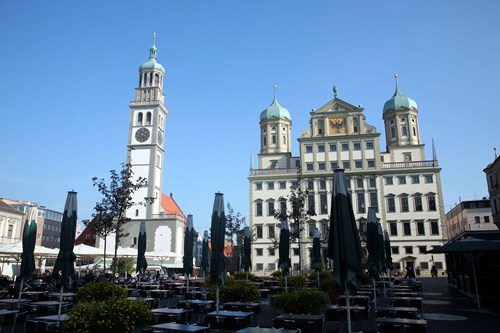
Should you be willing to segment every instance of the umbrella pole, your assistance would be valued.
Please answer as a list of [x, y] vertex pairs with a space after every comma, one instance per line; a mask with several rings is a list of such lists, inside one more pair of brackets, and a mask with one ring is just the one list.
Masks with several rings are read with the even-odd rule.
[[473, 272], [475, 285], [478, 308], [479, 309], [481, 308], [480, 301], [479, 292], [478, 288], [477, 281], [476, 273], [475, 264], [474, 260], [470, 260], [472, 261]]
[[64, 285], [61, 285], [59, 301], [58, 315], [58, 319], [60, 319], [62, 307], [63, 293], [63, 291]]
[[348, 333], [351, 333], [351, 322], [350, 307], [349, 290], [347, 287], [347, 282], [345, 282], [346, 298], [346, 305], [347, 317], [347, 321]]
[[377, 305], [377, 300], [376, 285], [374, 277], [372, 280], [373, 281], [373, 285], [374, 299], [374, 311], [376, 311]]
[[20, 302], [21, 298], [23, 288], [24, 280], [24, 276], [21, 280], [19, 295], [19, 300]]
[[219, 309], [219, 286], [220, 285], [216, 284], [216, 310], [218, 313]]
[[288, 290], [287, 283], [287, 274], [289, 273], [285, 273], [285, 291], [287, 294], [287, 288]]

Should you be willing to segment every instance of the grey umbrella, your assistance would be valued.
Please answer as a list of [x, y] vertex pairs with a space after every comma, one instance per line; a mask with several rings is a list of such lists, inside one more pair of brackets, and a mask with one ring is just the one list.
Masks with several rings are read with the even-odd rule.
[[226, 275], [225, 266], [224, 248], [225, 234], [225, 226], [226, 220], [225, 215], [223, 194], [219, 192], [215, 194], [215, 198], [214, 203], [211, 222], [211, 242], [212, 252], [210, 268], [211, 277], [211, 281], [216, 284], [216, 310], [219, 311], [219, 289], [225, 282]]
[[60, 274], [61, 287], [60, 292], [60, 301], [58, 314], [61, 315], [62, 296], [64, 285], [71, 282], [75, 277], [74, 263], [76, 259], [76, 256], [73, 251], [76, 231], [77, 215], [77, 193], [73, 191], [69, 191], [65, 205], [63, 217], [61, 225], [60, 250], [55, 263], [52, 276], [57, 278]]
[[288, 219], [281, 222], [280, 238], [279, 245], [279, 254], [278, 267], [281, 269], [282, 273], [285, 277], [285, 290], [287, 293], [287, 276], [289, 271], [291, 267], [290, 252], [290, 232], [289, 228]]
[[381, 239], [382, 235], [379, 235], [379, 228], [380, 226], [377, 222], [376, 213], [374, 207], [369, 207], [367, 221], [367, 233], [366, 244], [369, 255], [368, 256], [368, 271], [372, 279], [374, 296], [374, 304], [376, 309], [377, 298], [376, 291], [376, 285], [375, 280], [377, 280], [382, 270], [384, 265], [383, 244], [383, 238]]
[[348, 332], [351, 333], [351, 323], [349, 297], [349, 292], [355, 293], [361, 284], [363, 276], [363, 270], [362, 261], [363, 255], [361, 247], [359, 233], [356, 224], [351, 201], [347, 186], [347, 183], [343, 169], [334, 170], [332, 206], [332, 212], [330, 216], [330, 223], [328, 247], [328, 257], [333, 260], [334, 276], [339, 291], [346, 291]]
[[137, 255], [136, 271], [140, 273], [140, 274], [144, 274], [144, 273], [147, 268], [148, 264], [145, 255], [147, 244], [147, 240], [146, 227], [145, 222], [141, 222], [140, 227], [138, 238]]
[[[242, 267], [245, 272], [249, 272], [251, 269], [251, 244], [250, 231], [249, 227], [245, 227], [243, 230], [244, 234], [243, 250], [242, 263]], [[248, 273], [247, 276], [248, 278]]]
[[185, 232], [184, 243], [183, 269], [183, 271], [186, 275], [187, 285], [189, 288], [189, 280], [193, 270], [193, 252], [194, 238], [193, 219], [193, 215], [188, 215], [187, 219], [187, 223]]
[[22, 242], [23, 251], [21, 255], [21, 267], [20, 271], [21, 283], [20, 288], [19, 299], [21, 299], [22, 292], [25, 278], [29, 278], [32, 274], [35, 269], [34, 251], [35, 247], [37, 228], [36, 220], [38, 213], [37, 207], [31, 206], [28, 213], [28, 216], [25, 223], [23, 231]]
[[320, 235], [319, 230], [315, 229], [313, 235], [313, 244], [312, 253], [311, 268], [315, 270], [317, 273], [317, 279], [318, 287], [320, 286], [319, 281], [320, 283], [319, 278], [322, 264], [321, 255], [321, 250]]
[[208, 231], [204, 231], [204, 233], [202, 245], [202, 254], [201, 269], [203, 274], [203, 278], [205, 278], [207, 271], [208, 273], [209, 263], [209, 259], [208, 238]]

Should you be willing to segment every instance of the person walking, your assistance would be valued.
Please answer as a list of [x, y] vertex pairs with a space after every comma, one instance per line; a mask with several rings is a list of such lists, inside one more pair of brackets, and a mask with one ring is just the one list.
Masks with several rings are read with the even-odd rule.
[[438, 275], [437, 269], [435, 265], [433, 265], [431, 269], [431, 276], [433, 277], [437, 277]]

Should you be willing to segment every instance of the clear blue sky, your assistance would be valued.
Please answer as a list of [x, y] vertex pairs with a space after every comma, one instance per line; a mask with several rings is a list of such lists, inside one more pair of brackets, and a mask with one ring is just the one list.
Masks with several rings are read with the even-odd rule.
[[[458, 201], [488, 196], [483, 168], [494, 159], [493, 146], [499, 149], [500, 101], [500, 4], [497, 0], [467, 1], [263, 1], [173, 1], [26, 1], [0, 0], [0, 94], [1, 130], [0, 197], [33, 201], [56, 210], [63, 210], [67, 190], [78, 191], [79, 219], [90, 218], [94, 205], [100, 198], [91, 181], [92, 176], [105, 177], [125, 161], [130, 102], [138, 82], [138, 66], [147, 60], [153, 32], [157, 33], [158, 60], [166, 69], [164, 88], [168, 110], [163, 192], [172, 194], [185, 213], [194, 215], [195, 229], [208, 230], [215, 191], [221, 191], [234, 208], [248, 218], [248, 177], [251, 151], [255, 162], [259, 147], [259, 115], [272, 101], [274, 83], [278, 85], [278, 99], [292, 114], [294, 140], [309, 126], [309, 110], [322, 106], [333, 97], [332, 86], [337, 84], [340, 98], [352, 104], [365, 106], [366, 121], [383, 133], [382, 106], [394, 91], [393, 73], [398, 73], [401, 91], [417, 101], [422, 136], [428, 158], [432, 158], [431, 143], [434, 138], [442, 171], [445, 211]], [[298, 155], [298, 146], [295, 142], [293, 155]]]

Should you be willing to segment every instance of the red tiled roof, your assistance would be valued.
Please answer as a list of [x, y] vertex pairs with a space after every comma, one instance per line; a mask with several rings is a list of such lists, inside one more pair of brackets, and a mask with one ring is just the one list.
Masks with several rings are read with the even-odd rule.
[[16, 213], [20, 215], [24, 215], [25, 214], [21, 212], [11, 206], [0, 199], [0, 209], [13, 213]]
[[186, 218], [184, 214], [178, 205], [175, 201], [172, 196], [169, 196], [162, 193], [161, 201], [161, 205], [166, 214], [171, 215], [178, 215], [183, 216], [185, 220]]

